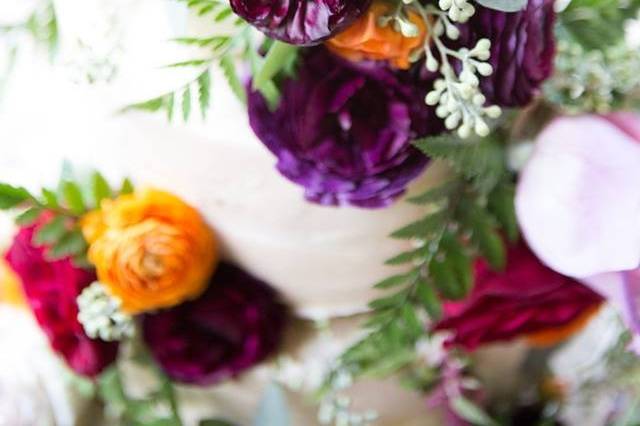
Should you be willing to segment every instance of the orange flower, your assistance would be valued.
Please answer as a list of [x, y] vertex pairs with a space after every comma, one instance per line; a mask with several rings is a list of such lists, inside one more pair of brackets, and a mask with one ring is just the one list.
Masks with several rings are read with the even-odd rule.
[[369, 10], [344, 31], [338, 34], [326, 42], [327, 47], [334, 53], [353, 61], [360, 61], [365, 59], [386, 60], [396, 68], [406, 69], [410, 67], [410, 56], [412, 52], [423, 44], [427, 33], [426, 25], [421, 17], [416, 12], [410, 12], [409, 20], [418, 27], [418, 35], [414, 37], [407, 37], [396, 31], [389, 25], [382, 27], [378, 25], [378, 19], [389, 13], [391, 6], [384, 2], [378, 1], [373, 3]]
[[4, 259], [0, 258], [0, 302], [18, 307], [26, 307], [26, 300], [22, 289], [22, 285], [20, 279], [10, 266]]
[[159, 190], [149, 189], [144, 191], [122, 196], [115, 200], [104, 200], [100, 210], [89, 213], [82, 220], [82, 231], [90, 245], [88, 256], [96, 268], [99, 281], [105, 285], [113, 295], [121, 299], [123, 310], [133, 314], [173, 306], [198, 296], [205, 289], [218, 260], [217, 243], [213, 234], [197, 211], [175, 196]]

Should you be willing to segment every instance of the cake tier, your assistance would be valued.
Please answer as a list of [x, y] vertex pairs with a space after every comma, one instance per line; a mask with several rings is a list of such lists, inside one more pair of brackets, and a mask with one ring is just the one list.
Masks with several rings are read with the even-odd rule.
[[[143, 40], [157, 39], [148, 46], [137, 37], [137, 30], [121, 40], [123, 53], [119, 75], [111, 84], [78, 85], [69, 80], [69, 68], [51, 68], [46, 64], [22, 63], [17, 70], [0, 119], [0, 133], [12, 137], [0, 145], [0, 175], [4, 181], [35, 188], [56, 182], [64, 159], [81, 169], [96, 168], [113, 180], [129, 175], [137, 185], [158, 187], [175, 193], [198, 208], [218, 234], [226, 257], [277, 288], [299, 314], [308, 317], [329, 317], [365, 311], [367, 303], [379, 294], [370, 288], [395, 270], [383, 265], [384, 260], [408, 248], [409, 242], [389, 239], [390, 232], [421, 216], [422, 209], [401, 201], [386, 209], [368, 210], [349, 207], [339, 208], [318, 206], [305, 201], [302, 189], [281, 176], [275, 169], [275, 159], [253, 134], [248, 124], [246, 109], [234, 96], [221, 75], [213, 72], [212, 105], [205, 122], [195, 115], [189, 125], [168, 123], [163, 115], [156, 117], [139, 113], [115, 113], [130, 99], [161, 94], [169, 81], [177, 87], [185, 81], [184, 70], [160, 70], [154, 65], [177, 60], [166, 53], [173, 50], [167, 39], [173, 34], [166, 16], [161, 20], [164, 2], [127, 2], [137, 6], [128, 17], [129, 29], [139, 29], [141, 15], [146, 17]], [[80, 25], [79, 33], [91, 19], [81, 17], [87, 3], [101, 2], [58, 1], [64, 60], [66, 49], [78, 35], [71, 30]], [[411, 189], [416, 192], [442, 179], [445, 169], [434, 165]], [[157, 58], [148, 50], [161, 52]]]

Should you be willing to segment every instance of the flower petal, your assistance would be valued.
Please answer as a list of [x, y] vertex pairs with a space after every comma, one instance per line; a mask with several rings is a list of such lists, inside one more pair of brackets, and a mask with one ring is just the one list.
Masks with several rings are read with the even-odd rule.
[[566, 275], [577, 277], [586, 277], [605, 272], [634, 269], [640, 262], [640, 144], [632, 137], [634, 126], [617, 127], [618, 118], [628, 123], [631, 118], [617, 116], [610, 120], [602, 117], [585, 116], [556, 119], [540, 136], [532, 157], [521, 174], [516, 196], [516, 209], [519, 222], [531, 248], [550, 267]]
[[632, 271], [605, 273], [586, 278], [583, 282], [597, 292], [604, 296], [608, 301], [621, 315], [626, 325], [632, 333], [633, 338], [629, 347], [640, 355], [640, 269], [636, 269]]

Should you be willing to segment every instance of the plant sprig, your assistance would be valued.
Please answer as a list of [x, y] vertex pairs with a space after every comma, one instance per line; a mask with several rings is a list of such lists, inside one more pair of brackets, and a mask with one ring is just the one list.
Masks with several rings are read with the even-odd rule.
[[245, 55], [251, 44], [248, 25], [243, 21], [235, 16], [227, 3], [216, 0], [179, 0], [193, 10], [200, 16], [212, 16], [214, 24], [230, 20], [233, 29], [230, 34], [223, 34], [204, 37], [179, 37], [171, 41], [188, 46], [195, 46], [208, 50], [208, 56], [168, 64], [166, 67], [171, 68], [196, 67], [202, 70], [196, 77], [174, 89], [159, 96], [143, 101], [125, 106], [121, 111], [126, 112], [134, 110], [153, 112], [163, 111], [171, 122], [177, 111], [185, 122], [189, 120], [192, 115], [194, 99], [204, 120], [211, 102], [211, 71], [214, 65], [218, 64], [233, 92], [241, 102], [246, 103], [246, 93], [235, 64], [235, 57]]
[[0, 210], [15, 210], [19, 212], [15, 218], [16, 224], [23, 227], [30, 226], [39, 221], [44, 213], [49, 215], [45, 223], [38, 227], [34, 235], [33, 243], [38, 246], [47, 246], [46, 257], [52, 261], [70, 257], [78, 267], [90, 267], [85, 255], [88, 247], [80, 227], [79, 220], [89, 211], [99, 208], [102, 200], [131, 192], [133, 188], [130, 180], [125, 178], [118, 189], [113, 189], [106, 180], [99, 172], [95, 171], [89, 177], [88, 181], [81, 181], [74, 178], [71, 173], [64, 172], [57, 189], [43, 188], [39, 194], [35, 194], [23, 187], [0, 183]]
[[[409, 199], [408, 202], [425, 207], [424, 217], [395, 231], [391, 238], [410, 240], [414, 247], [387, 260], [386, 264], [407, 267], [405, 271], [391, 276], [377, 283], [374, 287], [386, 291], [385, 295], [369, 303], [372, 313], [365, 326], [368, 334], [343, 353], [337, 363], [336, 371], [347, 372], [355, 377], [384, 377], [410, 365], [415, 361], [415, 345], [428, 334], [428, 319], [435, 322], [442, 314], [442, 302], [446, 300], [459, 300], [467, 296], [473, 287], [473, 261], [482, 256], [494, 269], [501, 270], [506, 264], [506, 252], [503, 234], [512, 241], [518, 236], [513, 203], [513, 184], [505, 166], [504, 149], [496, 138], [489, 137], [471, 142], [464, 142], [452, 135], [424, 138], [413, 143], [429, 157], [441, 159], [449, 163], [456, 175], [447, 182]], [[335, 376], [333, 372], [328, 376], [328, 382]]]

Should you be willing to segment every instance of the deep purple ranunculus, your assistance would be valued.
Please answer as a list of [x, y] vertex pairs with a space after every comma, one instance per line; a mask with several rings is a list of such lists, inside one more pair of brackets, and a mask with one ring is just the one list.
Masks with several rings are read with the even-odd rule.
[[325, 205], [352, 205], [360, 207], [374, 208], [387, 206], [403, 193], [408, 184], [422, 172], [428, 160], [410, 144], [413, 139], [442, 131], [442, 122], [424, 102], [424, 95], [431, 84], [416, 81], [415, 73], [391, 70], [378, 64], [366, 63], [354, 65], [332, 55], [322, 47], [308, 49], [303, 57], [296, 77], [284, 80], [281, 86], [281, 101], [275, 111], [271, 111], [262, 95], [256, 92], [249, 93], [249, 122], [257, 136], [277, 157], [277, 168], [287, 178], [305, 188], [305, 196], [308, 200]]
[[271, 38], [298, 45], [310, 45], [319, 43], [343, 29], [359, 16], [366, 11], [372, 0], [229, 0], [234, 12]]
[[209, 385], [235, 376], [271, 355], [280, 344], [287, 315], [287, 311], [272, 288], [234, 266], [222, 263], [218, 268], [206, 292], [197, 299], [169, 309], [145, 315], [143, 321], [143, 335], [152, 355], [169, 377], [180, 382], [199, 385]]
[[[118, 343], [109, 343], [89, 338], [77, 318], [78, 308], [76, 300], [82, 290], [96, 279], [94, 272], [75, 267], [69, 259], [50, 261], [45, 256], [46, 248], [33, 246], [32, 239], [38, 225], [21, 229], [14, 239], [13, 243], [6, 255], [6, 259], [21, 280], [25, 295], [38, 323], [48, 338], [53, 349], [61, 355], [75, 372], [87, 376], [96, 376], [116, 359], [118, 348]], [[47, 220], [45, 216], [40, 224]]]
[[481, 79], [481, 90], [487, 98], [488, 103], [506, 107], [524, 106], [530, 102], [542, 83], [552, 74], [555, 51], [554, 25], [555, 21], [554, 0], [529, 0], [525, 10], [513, 13], [500, 12], [476, 5], [476, 14], [465, 24], [460, 26], [461, 35], [457, 45], [469, 47], [473, 47], [478, 40], [486, 37], [492, 42], [490, 63], [494, 69], [493, 75]]

